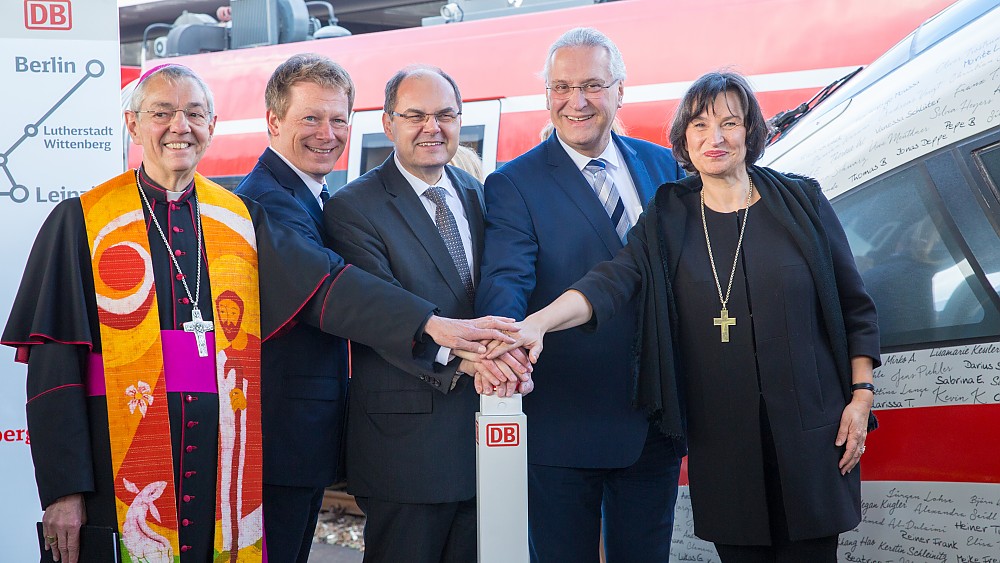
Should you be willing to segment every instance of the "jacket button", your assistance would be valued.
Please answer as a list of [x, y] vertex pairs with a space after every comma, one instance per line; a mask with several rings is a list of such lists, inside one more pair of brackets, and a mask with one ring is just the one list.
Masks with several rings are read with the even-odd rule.
[[197, 474], [197, 471], [187, 471], [183, 474], [185, 478], [189, 478]]
[[198, 446], [190, 445], [185, 448], [186, 452], [190, 453], [196, 450]]
[[193, 548], [189, 545], [182, 545], [180, 549], [181, 549], [182, 552], [186, 552]]
[[184, 495], [182, 498], [184, 502], [189, 502], [195, 498], [193, 495]]
[[199, 424], [199, 422], [195, 421], [189, 421], [187, 424], [187, 428], [192, 428]]
[[177, 226], [173, 226], [175, 227], [172, 227], [173, 232], [177, 233], [184, 232], [182, 231], [184, 230]]
[[179, 273], [175, 276], [178, 281], [183, 280], [185, 277], [185, 275], [181, 273]]
[[185, 527], [189, 526], [192, 522], [188, 519], [187, 520], [186, 518], [181, 521], [182, 526], [186, 526]]

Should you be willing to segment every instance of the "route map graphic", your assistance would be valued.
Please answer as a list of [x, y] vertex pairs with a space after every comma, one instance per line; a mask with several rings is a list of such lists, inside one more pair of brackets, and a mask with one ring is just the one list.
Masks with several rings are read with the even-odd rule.
[[30, 194], [28, 187], [17, 182], [9, 167], [11, 154], [27, 139], [36, 137], [42, 124], [65, 102], [90, 79], [102, 76], [105, 71], [105, 66], [100, 60], [92, 59], [85, 64], [86, 74], [74, 85], [47, 111], [35, 122], [25, 126], [22, 136], [10, 147], [0, 154], [0, 169], [9, 182], [10, 188], [6, 191], [0, 191], [0, 196], [6, 196], [16, 203], [26, 202]]

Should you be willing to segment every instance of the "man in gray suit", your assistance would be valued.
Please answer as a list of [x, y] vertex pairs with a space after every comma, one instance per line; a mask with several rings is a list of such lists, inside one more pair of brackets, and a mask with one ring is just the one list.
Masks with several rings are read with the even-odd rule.
[[[449, 350], [428, 344], [427, 353], [436, 356], [435, 373], [411, 373], [383, 351], [355, 345], [346, 440], [348, 487], [367, 517], [365, 562], [455, 563], [476, 561], [476, 534], [474, 417], [478, 404], [471, 374], [499, 385], [498, 369], [511, 383], [523, 379], [521, 392], [530, 391], [529, 368], [508, 356], [507, 362], [487, 366], [485, 360], [456, 358]], [[461, 95], [453, 79], [437, 67], [408, 67], [393, 75], [386, 87], [383, 127], [395, 150], [384, 163], [339, 190], [325, 206], [324, 219], [333, 249], [349, 262], [434, 303], [443, 316], [472, 318], [484, 226], [482, 184], [467, 173], [447, 164], [457, 151], [461, 125]]]

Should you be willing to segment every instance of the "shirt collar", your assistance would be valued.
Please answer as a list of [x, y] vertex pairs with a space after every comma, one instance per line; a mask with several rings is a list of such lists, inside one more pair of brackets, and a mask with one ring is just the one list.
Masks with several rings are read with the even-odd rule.
[[[596, 159], [602, 159], [606, 162], [608, 171], [614, 172], [621, 168], [622, 159], [615, 142], [612, 137], [605, 149]], [[594, 157], [587, 156], [580, 153], [568, 145], [561, 139], [556, 131], [556, 138], [579, 170], [583, 171], [584, 167], [587, 166]]]
[[409, 172], [400, 162], [397, 154], [393, 151], [393, 159], [396, 166], [418, 196], [422, 196], [427, 189], [432, 186], [437, 186], [443, 188], [447, 194], [457, 197], [457, 194], [454, 189], [446, 170], [443, 169], [441, 179], [435, 184], [429, 184]]
[[163, 202], [169, 201], [179, 203], [183, 202], [190, 198], [194, 191], [195, 184], [193, 180], [182, 192], [172, 192], [163, 187], [149, 177], [145, 171], [143, 166], [140, 165], [139, 172], [140, 186], [149, 198], [156, 201]]
[[324, 184], [323, 182], [318, 182], [309, 175], [299, 169], [294, 165], [283, 155], [272, 147], [268, 148], [291, 168], [300, 178], [313, 195], [318, 198]]

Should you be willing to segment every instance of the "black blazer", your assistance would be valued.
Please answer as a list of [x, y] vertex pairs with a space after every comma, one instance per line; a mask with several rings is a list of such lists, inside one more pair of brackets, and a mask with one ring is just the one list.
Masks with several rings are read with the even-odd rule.
[[[262, 387], [263, 477], [265, 483], [285, 486], [326, 487], [343, 476], [338, 474], [345, 416], [348, 375], [347, 341], [300, 322], [283, 334], [262, 343]], [[324, 246], [325, 239], [319, 203], [297, 174], [275, 153], [269, 148], [264, 151], [256, 165], [234, 191], [258, 202], [265, 208], [270, 220], [279, 222], [293, 229], [302, 237], [320, 247]]]
[[[348, 490], [355, 495], [402, 503], [443, 503], [469, 499], [475, 496], [475, 418], [478, 402], [471, 377], [461, 376], [455, 389], [449, 389], [458, 361], [429, 372], [402, 368], [388, 353], [355, 344], [351, 352], [353, 364], [346, 443]], [[325, 225], [334, 250], [350, 262], [437, 305], [441, 316], [470, 319], [474, 313], [457, 270], [433, 221], [391, 156], [381, 165], [339, 190], [324, 208]], [[481, 184], [462, 170], [450, 166], [445, 169], [464, 206], [472, 234], [475, 276], [482, 247], [484, 207]]]

